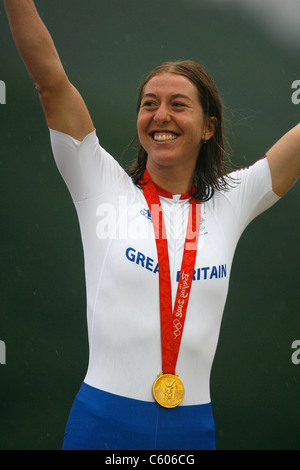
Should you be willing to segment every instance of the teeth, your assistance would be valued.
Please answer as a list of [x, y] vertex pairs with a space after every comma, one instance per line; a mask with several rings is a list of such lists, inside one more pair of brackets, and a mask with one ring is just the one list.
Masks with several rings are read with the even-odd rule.
[[177, 138], [177, 136], [173, 134], [154, 134], [154, 140], [159, 141], [169, 141], [173, 140]]

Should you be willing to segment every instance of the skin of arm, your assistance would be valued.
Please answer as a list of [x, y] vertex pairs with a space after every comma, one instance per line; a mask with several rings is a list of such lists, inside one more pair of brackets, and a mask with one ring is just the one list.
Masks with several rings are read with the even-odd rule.
[[300, 174], [300, 123], [299, 123], [282, 137], [267, 153], [267, 157], [271, 173], [273, 190], [278, 196], [282, 196], [293, 186]]
[[18, 51], [39, 94], [46, 118], [48, 126], [53, 129], [66, 133], [79, 140], [83, 140], [86, 135], [94, 130], [92, 121], [83, 99], [77, 90], [70, 82], [65, 72], [51, 37], [39, 15], [32, 0], [4, 0], [4, 3], [13, 37]]

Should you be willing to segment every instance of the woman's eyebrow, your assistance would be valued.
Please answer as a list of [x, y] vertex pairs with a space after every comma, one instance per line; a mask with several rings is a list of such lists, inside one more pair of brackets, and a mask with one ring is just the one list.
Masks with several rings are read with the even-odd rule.
[[[177, 94], [171, 95], [170, 99], [179, 99], [177, 98], [185, 99], [191, 102], [192, 101], [190, 97], [184, 94], [179, 93]], [[149, 97], [156, 98], [157, 98], [157, 94], [153, 93], [145, 93], [143, 96], [143, 98]]]
[[172, 97], [170, 98], [176, 99], [178, 98], [185, 99], [191, 102], [192, 101], [190, 97], [184, 94], [179, 93], [179, 94], [172, 95]]
[[147, 93], [143, 95], [142, 98], [148, 97], [157, 98], [157, 95], [153, 93]]

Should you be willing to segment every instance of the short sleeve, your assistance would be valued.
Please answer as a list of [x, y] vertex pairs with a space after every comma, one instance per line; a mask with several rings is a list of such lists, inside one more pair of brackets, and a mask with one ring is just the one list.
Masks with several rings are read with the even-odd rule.
[[241, 169], [230, 174], [232, 180], [231, 184], [232, 188], [225, 195], [231, 204], [233, 208], [237, 222], [241, 232], [243, 231], [252, 220], [276, 203], [281, 198], [273, 192], [271, 174], [266, 156], [249, 167]]
[[69, 190], [74, 202], [78, 202], [88, 199], [97, 197], [111, 188], [119, 179], [123, 177], [125, 172], [117, 161], [107, 152], [100, 146], [95, 130], [86, 136], [83, 141], [79, 141], [66, 134], [50, 129], [50, 137], [53, 154], [58, 168]]

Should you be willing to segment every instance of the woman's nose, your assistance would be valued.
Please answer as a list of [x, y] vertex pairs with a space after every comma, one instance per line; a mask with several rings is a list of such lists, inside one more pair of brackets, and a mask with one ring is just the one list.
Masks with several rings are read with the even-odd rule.
[[158, 123], [159, 124], [166, 122], [169, 122], [171, 118], [168, 110], [167, 106], [163, 104], [161, 104], [157, 110], [154, 116], [154, 121]]

